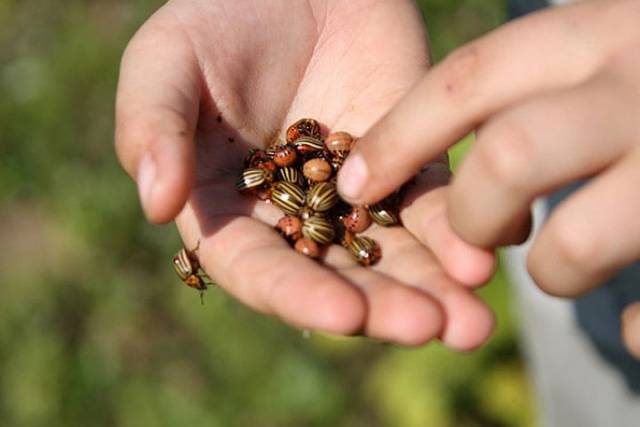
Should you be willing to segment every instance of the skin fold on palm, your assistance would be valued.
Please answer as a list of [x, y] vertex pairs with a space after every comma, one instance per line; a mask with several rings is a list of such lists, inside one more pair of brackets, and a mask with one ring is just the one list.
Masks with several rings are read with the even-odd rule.
[[[272, 228], [282, 213], [275, 207], [238, 194], [233, 186], [248, 148], [263, 146], [299, 117], [316, 117], [327, 130], [344, 130], [360, 136], [393, 106], [429, 66], [428, 48], [421, 18], [411, 1], [379, 0], [331, 1], [217, 1], [175, 0], [162, 7], [138, 32], [124, 54], [116, 110], [116, 148], [125, 169], [137, 181], [145, 214], [153, 222], [175, 221], [188, 249], [200, 241], [199, 257], [206, 272], [230, 294], [258, 311], [277, 316], [296, 327], [342, 334], [362, 333], [375, 338], [416, 346], [437, 337], [453, 348], [464, 350], [475, 348], [487, 339], [493, 327], [493, 315], [471, 290], [491, 276], [494, 263], [493, 255], [466, 245], [451, 232], [445, 220], [444, 205], [448, 169], [439, 163], [421, 176], [401, 215], [405, 223], [420, 223], [433, 238], [420, 242], [402, 227], [374, 227], [366, 233], [378, 240], [383, 250], [383, 260], [372, 270], [356, 265], [343, 248], [335, 245], [324, 254], [323, 265], [294, 252]], [[431, 196], [416, 204], [410, 202], [427, 190]]]

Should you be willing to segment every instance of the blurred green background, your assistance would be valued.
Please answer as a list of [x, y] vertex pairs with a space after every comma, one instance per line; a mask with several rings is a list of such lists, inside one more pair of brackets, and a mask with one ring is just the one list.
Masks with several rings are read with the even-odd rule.
[[[208, 292], [203, 308], [196, 293], [180, 285], [171, 268], [170, 257], [181, 245], [174, 227], [147, 226], [139, 210], [135, 188], [117, 164], [112, 145], [114, 96], [120, 55], [130, 36], [162, 2], [158, 0], [0, 0], [0, 425], [13, 427], [52, 426], [345, 426], [425, 427], [430, 426], [535, 426], [535, 410], [518, 348], [516, 327], [511, 318], [507, 287], [500, 273], [482, 293], [496, 311], [499, 324], [496, 335], [485, 348], [470, 355], [459, 355], [436, 345], [408, 350], [360, 339], [338, 339], [315, 335], [308, 337], [272, 319], [253, 313], [217, 291]], [[500, 24], [506, 18], [503, 0], [422, 0], [421, 4], [428, 21], [436, 59], [441, 59], [450, 49]]]

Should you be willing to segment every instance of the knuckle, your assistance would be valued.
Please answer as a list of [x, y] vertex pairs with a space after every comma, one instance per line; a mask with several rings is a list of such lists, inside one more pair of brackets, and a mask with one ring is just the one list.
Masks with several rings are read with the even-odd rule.
[[450, 95], [463, 96], [469, 92], [473, 86], [472, 82], [476, 81], [478, 73], [484, 62], [484, 56], [478, 42], [473, 42], [455, 50], [442, 62], [442, 72], [444, 76], [445, 88], [446, 93]]
[[520, 189], [526, 186], [531, 180], [533, 172], [533, 143], [524, 126], [514, 120], [505, 120], [487, 130], [480, 135], [477, 142], [479, 151], [481, 165], [488, 175], [502, 186], [514, 189]]

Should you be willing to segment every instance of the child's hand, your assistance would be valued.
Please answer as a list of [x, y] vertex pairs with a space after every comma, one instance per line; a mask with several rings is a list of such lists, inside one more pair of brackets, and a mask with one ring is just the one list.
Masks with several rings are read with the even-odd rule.
[[[447, 208], [452, 227], [464, 240], [484, 248], [523, 241], [529, 232], [529, 206], [534, 199], [579, 178], [595, 177], [584, 187], [564, 202], [552, 215], [533, 244], [528, 261], [529, 271], [541, 288], [555, 295], [577, 296], [597, 286], [623, 266], [640, 258], [640, 3], [636, 0], [604, 0], [581, 2], [573, 6], [548, 10], [512, 23], [458, 50], [428, 74], [401, 102], [364, 137], [341, 171], [339, 189], [353, 202], [368, 202], [381, 198], [466, 133], [482, 124], [475, 146], [470, 151], [449, 191]], [[414, 230], [419, 240], [426, 241], [421, 229]]]
[[[249, 146], [261, 146], [288, 124], [302, 117], [315, 117], [332, 130], [345, 130], [359, 136], [388, 110], [428, 68], [426, 37], [416, 8], [409, 0], [297, 1], [224, 1], [172, 0], [150, 19], [130, 43], [123, 60], [118, 94], [116, 145], [123, 166], [137, 182], [146, 216], [157, 224], [175, 219], [188, 249], [201, 240], [199, 257], [210, 277], [231, 294], [257, 310], [276, 315], [298, 327], [347, 334], [359, 332], [381, 339], [415, 346], [437, 337], [456, 349], [470, 349], [485, 341], [494, 324], [490, 311], [468, 288], [446, 276], [433, 254], [460, 264], [458, 280], [477, 286], [491, 275], [494, 262], [493, 255], [466, 245], [450, 231], [443, 216], [432, 222], [433, 243], [425, 248], [403, 228], [372, 229], [370, 233], [383, 247], [383, 259], [373, 270], [356, 266], [344, 249], [334, 246], [326, 255], [327, 268], [294, 252], [271, 228], [282, 214], [274, 207], [237, 194], [234, 184]], [[422, 214], [436, 213], [442, 201], [424, 204]], [[409, 222], [420, 216], [409, 207], [402, 214]], [[434, 187], [438, 182], [425, 175], [421, 185]]]

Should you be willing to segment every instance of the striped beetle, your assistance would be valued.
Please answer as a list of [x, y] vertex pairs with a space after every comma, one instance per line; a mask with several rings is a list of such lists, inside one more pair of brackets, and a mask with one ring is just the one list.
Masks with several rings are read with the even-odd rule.
[[305, 220], [302, 225], [302, 234], [306, 237], [321, 245], [323, 245], [332, 242], [335, 236], [335, 230], [331, 223], [325, 218], [321, 216], [315, 215]]
[[325, 145], [327, 149], [331, 152], [336, 153], [340, 153], [344, 154], [350, 150], [353, 142], [353, 138], [350, 134], [346, 132], [341, 131], [330, 134], [325, 140]]
[[287, 142], [292, 142], [302, 136], [308, 136], [316, 138], [321, 138], [320, 125], [316, 120], [308, 118], [302, 118], [297, 121], [293, 124], [287, 129], [286, 136]]
[[283, 211], [288, 214], [296, 215], [304, 205], [305, 195], [301, 187], [295, 184], [281, 181], [276, 183], [272, 188], [271, 201]]
[[240, 175], [236, 183], [236, 187], [238, 191], [246, 191], [255, 188], [259, 187], [264, 184], [273, 180], [273, 173], [265, 169], [261, 168], [249, 168], [243, 170]]
[[172, 262], [175, 272], [185, 285], [200, 292], [201, 302], [202, 302], [203, 293], [207, 288], [209, 280], [205, 273], [201, 270], [201, 266], [198, 258], [196, 254], [199, 248], [200, 241], [198, 241], [197, 246], [192, 250], [188, 250], [184, 247], [173, 257]]
[[323, 182], [314, 185], [307, 193], [306, 201], [306, 205], [314, 211], [317, 212], [325, 212], [332, 208], [338, 201], [338, 195], [334, 184]]
[[378, 224], [386, 227], [395, 225], [399, 223], [398, 215], [392, 210], [387, 207], [385, 203], [380, 202], [373, 205], [369, 206], [369, 213], [372, 219]]
[[365, 266], [369, 266], [375, 264], [381, 257], [381, 249], [377, 242], [369, 237], [365, 236], [354, 236], [347, 245], [349, 250], [359, 263]]
[[309, 153], [323, 151], [324, 149], [324, 143], [320, 139], [308, 136], [302, 136], [293, 141], [293, 144], [296, 148], [299, 153], [304, 155]]
[[302, 173], [300, 173], [298, 169], [294, 167], [282, 167], [284, 168], [279, 168], [278, 173], [278, 178], [283, 181], [299, 185], [301, 187], [305, 185], [305, 181]]

